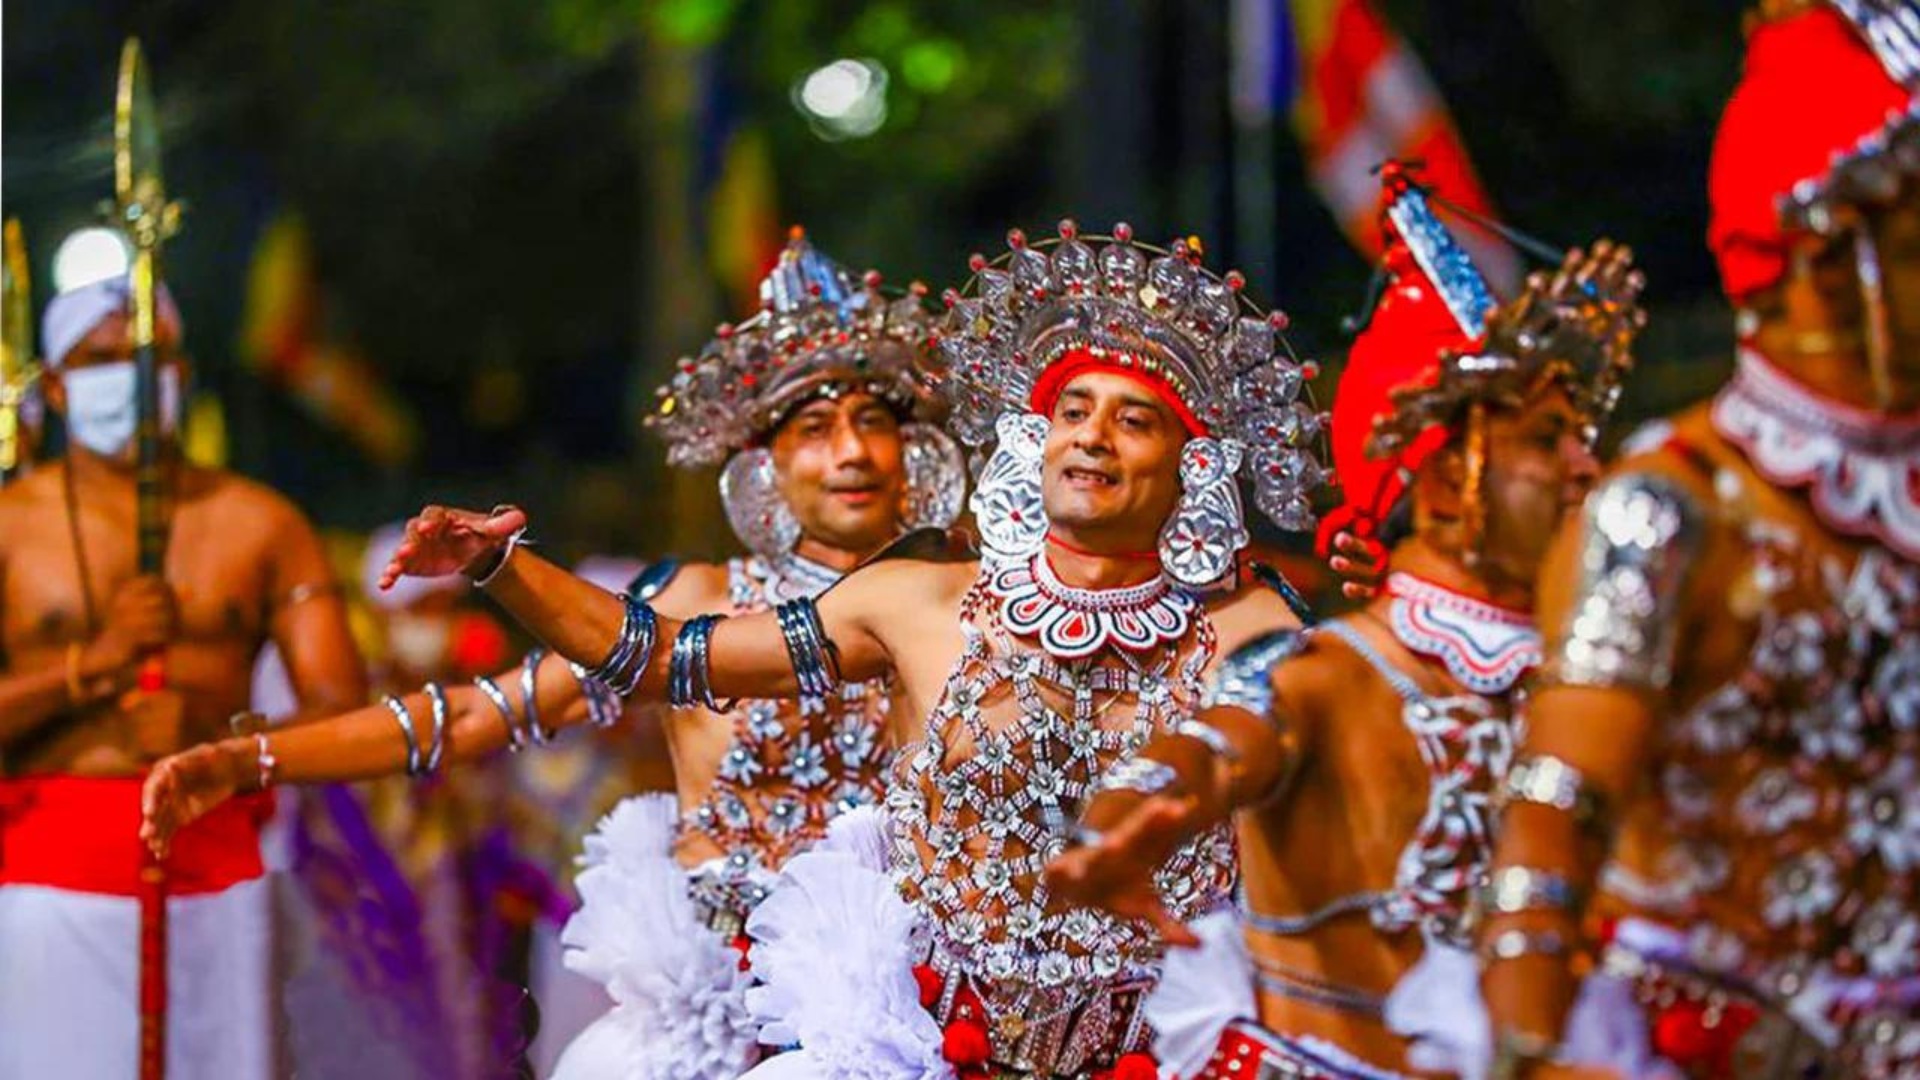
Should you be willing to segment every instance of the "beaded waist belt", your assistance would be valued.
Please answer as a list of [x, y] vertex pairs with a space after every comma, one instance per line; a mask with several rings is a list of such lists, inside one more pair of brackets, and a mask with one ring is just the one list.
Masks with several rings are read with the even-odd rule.
[[1144, 1014], [1144, 1003], [1156, 980], [1149, 975], [1120, 976], [1091, 988], [1082, 983], [1058, 987], [1032, 987], [1020, 995], [1019, 1006], [994, 1013], [981, 1002], [993, 999], [991, 981], [964, 972], [951, 956], [934, 948], [928, 965], [940, 980], [940, 994], [929, 1008], [943, 1028], [956, 1021], [973, 1021], [986, 1029], [993, 1066], [1026, 1076], [1075, 1077], [1109, 1066], [1123, 1054], [1147, 1051], [1152, 1038]]
[[748, 916], [769, 893], [769, 883], [756, 877], [727, 873], [723, 864], [711, 865], [690, 872], [688, 880], [689, 897], [693, 900], [695, 920], [725, 939], [731, 940], [743, 934]]

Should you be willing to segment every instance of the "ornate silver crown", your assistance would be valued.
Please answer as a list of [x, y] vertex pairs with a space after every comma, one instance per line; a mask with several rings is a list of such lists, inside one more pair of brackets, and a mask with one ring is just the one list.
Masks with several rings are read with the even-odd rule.
[[923, 304], [925, 288], [916, 282], [904, 295], [890, 298], [882, 293], [880, 274], [870, 270], [858, 280], [813, 247], [796, 226], [777, 264], [760, 286], [762, 310], [736, 325], [722, 325], [698, 355], [680, 359], [671, 379], [657, 390], [658, 408], [645, 422], [667, 442], [669, 463], [684, 467], [713, 466], [761, 440], [798, 405], [819, 396], [862, 390], [884, 398], [909, 415], [925, 414], [934, 401], [919, 381], [919, 354], [927, 347], [936, 323]]
[[939, 337], [939, 368], [929, 376], [951, 408], [950, 425], [955, 435], [973, 448], [994, 442], [996, 421], [1007, 411], [1030, 412], [1034, 387], [1051, 365], [1070, 352], [1085, 350], [1159, 377], [1217, 441], [1240, 444], [1230, 455], [1248, 463], [1259, 508], [1284, 529], [1309, 529], [1314, 523], [1310, 494], [1325, 481], [1320, 459], [1313, 449], [1324, 419], [1301, 392], [1314, 367], [1298, 359], [1285, 337], [1286, 315], [1263, 312], [1243, 295], [1244, 278], [1236, 271], [1220, 276], [1204, 268], [1198, 241], [1180, 239], [1165, 250], [1134, 242], [1131, 227], [1118, 223], [1110, 236], [1083, 236], [1071, 220], [1059, 223], [1058, 238], [1031, 244], [1019, 229], [1008, 233], [1008, 251], [993, 261], [975, 254], [966, 286], [944, 294], [949, 313]]

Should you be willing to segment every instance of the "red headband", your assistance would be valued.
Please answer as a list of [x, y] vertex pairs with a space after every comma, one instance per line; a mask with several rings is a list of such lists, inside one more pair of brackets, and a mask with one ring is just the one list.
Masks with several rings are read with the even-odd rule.
[[1061, 394], [1074, 378], [1089, 372], [1105, 372], [1127, 377], [1151, 392], [1172, 411], [1192, 437], [1206, 437], [1210, 432], [1164, 376], [1141, 367], [1135, 357], [1115, 352], [1096, 352], [1083, 346], [1070, 349], [1043, 370], [1035, 382], [1029, 400], [1030, 408], [1039, 415], [1050, 416]]

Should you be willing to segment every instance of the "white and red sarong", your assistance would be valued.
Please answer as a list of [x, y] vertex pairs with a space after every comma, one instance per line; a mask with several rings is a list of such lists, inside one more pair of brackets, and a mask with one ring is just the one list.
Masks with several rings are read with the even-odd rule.
[[[139, 1071], [140, 900], [143, 848], [138, 837], [142, 778], [92, 778], [52, 775], [0, 780], [0, 1077], [134, 1077]], [[247, 1080], [275, 1075], [270, 888], [263, 874], [259, 835], [272, 800], [255, 797], [231, 801], [179, 832], [167, 863], [169, 928], [166, 1074], [169, 1080]]]

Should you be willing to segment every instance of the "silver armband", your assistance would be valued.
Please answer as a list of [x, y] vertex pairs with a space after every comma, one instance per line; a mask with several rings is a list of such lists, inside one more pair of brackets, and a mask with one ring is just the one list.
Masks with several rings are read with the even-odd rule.
[[1177, 771], [1167, 764], [1146, 757], [1133, 757], [1119, 761], [1109, 768], [1102, 777], [1099, 785], [1100, 791], [1129, 791], [1149, 796], [1158, 794], [1173, 786], [1179, 779]]
[[1570, 814], [1581, 827], [1593, 827], [1602, 823], [1605, 807], [1604, 797], [1589, 788], [1582, 772], [1555, 755], [1535, 753], [1524, 755], [1512, 765], [1504, 779], [1500, 793], [1501, 803], [1523, 802], [1551, 807]]
[[[648, 604], [632, 595], [623, 596], [625, 610], [619, 636], [601, 663], [587, 672], [589, 676], [603, 683], [622, 697], [631, 695], [644, 675], [651, 661], [657, 634], [657, 615]], [[530, 702], [528, 708], [530, 718], [535, 710]]]
[[710, 687], [710, 646], [713, 629], [726, 615], [698, 615], [684, 623], [674, 642], [669, 660], [667, 704], [676, 708], [699, 706], [715, 712], [724, 711], [722, 705], [714, 700]]
[[1509, 866], [1495, 870], [1481, 892], [1482, 908], [1490, 915], [1507, 915], [1536, 910], [1550, 910], [1575, 913], [1580, 906], [1580, 893], [1562, 874], [1537, 868], [1524, 866]]
[[408, 776], [419, 776], [422, 770], [422, 759], [416, 727], [410, 711], [402, 699], [396, 696], [390, 695], [383, 698], [383, 703], [396, 720], [405, 741], [407, 753], [405, 771]]
[[449, 717], [449, 705], [443, 689], [437, 682], [427, 682], [423, 688], [430, 703], [430, 710], [433, 727], [431, 741], [422, 766], [424, 774], [431, 775], [438, 771], [444, 754]]
[[603, 682], [596, 678], [583, 665], [569, 662], [569, 669], [584, 696], [588, 711], [588, 722], [590, 726], [601, 729], [612, 727], [620, 718], [623, 711], [619, 695]]
[[1298, 652], [1302, 644], [1302, 636], [1297, 630], [1278, 630], [1252, 639], [1224, 657], [1218, 662], [1201, 698], [1201, 707], [1230, 706], [1240, 708], [1263, 718], [1271, 718], [1273, 705], [1271, 671], [1278, 664]]
[[1671, 479], [1649, 474], [1627, 474], [1607, 481], [1588, 496], [1583, 513], [1574, 600], [1557, 647], [1551, 650], [1542, 669], [1541, 684], [1664, 690], [1671, 681], [1679, 603], [1703, 533], [1699, 512], [1683, 488]]
[[483, 674], [473, 679], [474, 684], [493, 705], [500, 715], [507, 730], [509, 750], [516, 753], [528, 745], [529, 739], [506, 695], [495, 680]]
[[1241, 756], [1224, 734], [1213, 726], [1197, 719], [1187, 717], [1174, 726], [1173, 734], [1193, 739], [1205, 745], [1213, 755], [1231, 764], [1237, 764]]
[[824, 699], [837, 688], [841, 680], [837, 654], [822, 625], [816, 603], [810, 599], [797, 599], [776, 606], [774, 609], [801, 695]]
[[1528, 956], [1543, 956], [1558, 957], [1566, 955], [1569, 950], [1566, 939], [1559, 933], [1552, 930], [1536, 931], [1514, 928], [1489, 933], [1481, 944], [1479, 952], [1484, 964], [1512, 960]]

